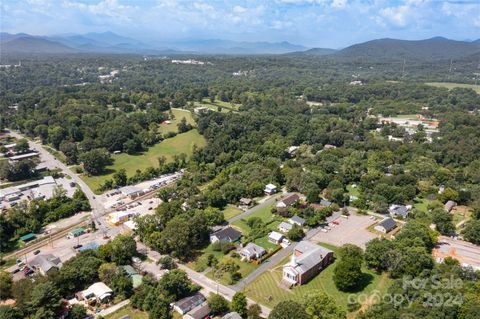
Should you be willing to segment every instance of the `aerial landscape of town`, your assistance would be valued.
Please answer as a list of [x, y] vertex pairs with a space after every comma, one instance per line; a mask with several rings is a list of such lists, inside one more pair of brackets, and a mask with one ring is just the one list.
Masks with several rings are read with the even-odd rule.
[[0, 319], [148, 319], [415, 319], [480, 319], [480, 3], [473, 1], [268, 0], [264, 1], [4, 0], [0, 6]]

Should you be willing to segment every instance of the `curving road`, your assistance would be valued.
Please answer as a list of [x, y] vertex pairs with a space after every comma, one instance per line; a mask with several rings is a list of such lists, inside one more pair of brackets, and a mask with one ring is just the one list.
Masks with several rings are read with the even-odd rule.
[[[44, 148], [43, 145], [37, 142], [29, 140], [29, 144], [30, 148], [34, 150], [40, 154], [40, 157], [49, 169], [54, 169], [58, 168], [66, 175], [70, 176], [75, 183], [79, 186], [89, 200], [92, 211], [92, 217], [97, 220], [105, 213], [105, 209], [102, 203], [95, 195], [85, 182], [66, 165], [59, 160], [53, 155]], [[10, 130], [8, 134], [18, 139], [27, 138], [19, 133]], [[104, 225], [100, 223], [97, 223], [102, 231], [104, 231]]]

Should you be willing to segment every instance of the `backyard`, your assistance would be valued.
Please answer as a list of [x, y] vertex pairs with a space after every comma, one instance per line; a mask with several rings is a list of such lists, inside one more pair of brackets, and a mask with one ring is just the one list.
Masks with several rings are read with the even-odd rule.
[[106, 167], [106, 174], [95, 176], [82, 176], [82, 178], [92, 190], [97, 191], [101, 184], [112, 177], [115, 172], [121, 169], [125, 169], [128, 177], [135, 174], [136, 170], [143, 170], [149, 167], [158, 167], [158, 158], [162, 156], [166, 157], [168, 161], [172, 160], [175, 154], [185, 153], [187, 156], [191, 156], [194, 145], [201, 147], [207, 143], [195, 128], [185, 133], [179, 134], [172, 138], [167, 139], [149, 148], [146, 152], [137, 155], [132, 155], [124, 153], [112, 155], [113, 164]]
[[[234, 222], [233, 225], [241, 230], [244, 235], [248, 235], [252, 229], [246, 224], [247, 220], [253, 217], [257, 217], [261, 219], [266, 224], [268, 229], [277, 231], [277, 228], [283, 219], [281, 217], [273, 215], [271, 211], [272, 206], [266, 206], [257, 210], [245, 218], [243, 218]], [[257, 238], [254, 242], [267, 250], [273, 249], [277, 246], [268, 241], [268, 234], [260, 238]]]
[[242, 213], [243, 211], [235, 206], [233, 205], [228, 205], [224, 208], [223, 212], [225, 220], [228, 220]]
[[240, 105], [228, 102], [224, 102], [218, 99], [211, 103], [209, 99], [204, 98], [201, 102], [194, 102], [194, 106], [197, 107], [205, 106], [214, 111], [218, 111], [218, 107], [221, 107], [221, 112], [223, 113], [227, 113], [231, 111], [235, 112], [239, 110], [238, 109]]
[[[245, 287], [245, 293], [254, 300], [272, 308], [281, 301], [293, 299], [298, 302], [303, 302], [308, 295], [319, 291], [324, 292], [335, 299], [336, 303], [346, 310], [347, 306], [348, 298], [351, 293], [343, 292], [339, 291], [336, 287], [333, 280], [333, 274], [336, 262], [330, 265], [308, 283], [304, 285], [294, 287], [290, 290], [279, 287], [282, 275], [282, 265], [289, 261], [290, 256], [286, 258], [274, 268], [266, 272]], [[370, 296], [375, 292], [381, 295], [386, 292], [391, 282], [386, 274], [379, 275], [372, 271], [366, 270], [364, 267], [365, 279], [369, 282], [363, 290], [352, 295], [356, 296], [363, 295]], [[321, 243], [321, 245], [330, 249], [336, 252], [338, 248], [334, 246]]]
[[145, 319], [149, 318], [148, 314], [145, 312], [135, 309], [128, 305], [124, 307], [113, 313], [109, 315], [105, 316], [105, 319], [118, 319], [126, 315], [129, 315], [131, 319]]

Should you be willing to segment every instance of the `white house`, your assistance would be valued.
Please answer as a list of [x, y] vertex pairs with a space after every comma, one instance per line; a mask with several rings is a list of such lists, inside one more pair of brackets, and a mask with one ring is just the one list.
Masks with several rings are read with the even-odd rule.
[[98, 301], [103, 301], [107, 299], [112, 296], [113, 292], [114, 291], [107, 286], [107, 285], [102, 282], [96, 282], [80, 293], [81, 299], [87, 299], [87, 300], [95, 298]]
[[278, 225], [278, 230], [284, 233], [288, 233], [293, 227], [293, 225], [289, 223], [285, 222], [281, 222], [279, 226]]
[[277, 186], [274, 185], [270, 183], [266, 185], [264, 191], [266, 195], [271, 195], [276, 193], [277, 191]]
[[268, 238], [269, 242], [270, 242], [274, 244], [279, 244], [283, 241], [281, 240], [285, 237], [282, 234], [275, 231], [273, 231], [269, 234]]

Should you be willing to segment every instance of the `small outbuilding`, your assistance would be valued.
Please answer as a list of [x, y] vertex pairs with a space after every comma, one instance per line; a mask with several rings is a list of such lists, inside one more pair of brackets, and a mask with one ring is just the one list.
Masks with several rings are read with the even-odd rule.
[[292, 217], [289, 220], [290, 223], [295, 224], [301, 227], [303, 227], [306, 221], [303, 218], [296, 215]]
[[447, 212], [451, 212], [457, 205], [458, 204], [454, 201], [450, 200], [445, 203], [444, 208]]
[[266, 185], [264, 191], [266, 195], [271, 195], [276, 193], [277, 191], [277, 186], [274, 186], [276, 185], [270, 183]]
[[244, 248], [240, 250], [240, 255], [246, 259], [250, 261], [251, 260], [255, 260], [261, 258], [265, 253], [266, 255], [266, 250], [262, 247], [253, 243], [248, 243]]

